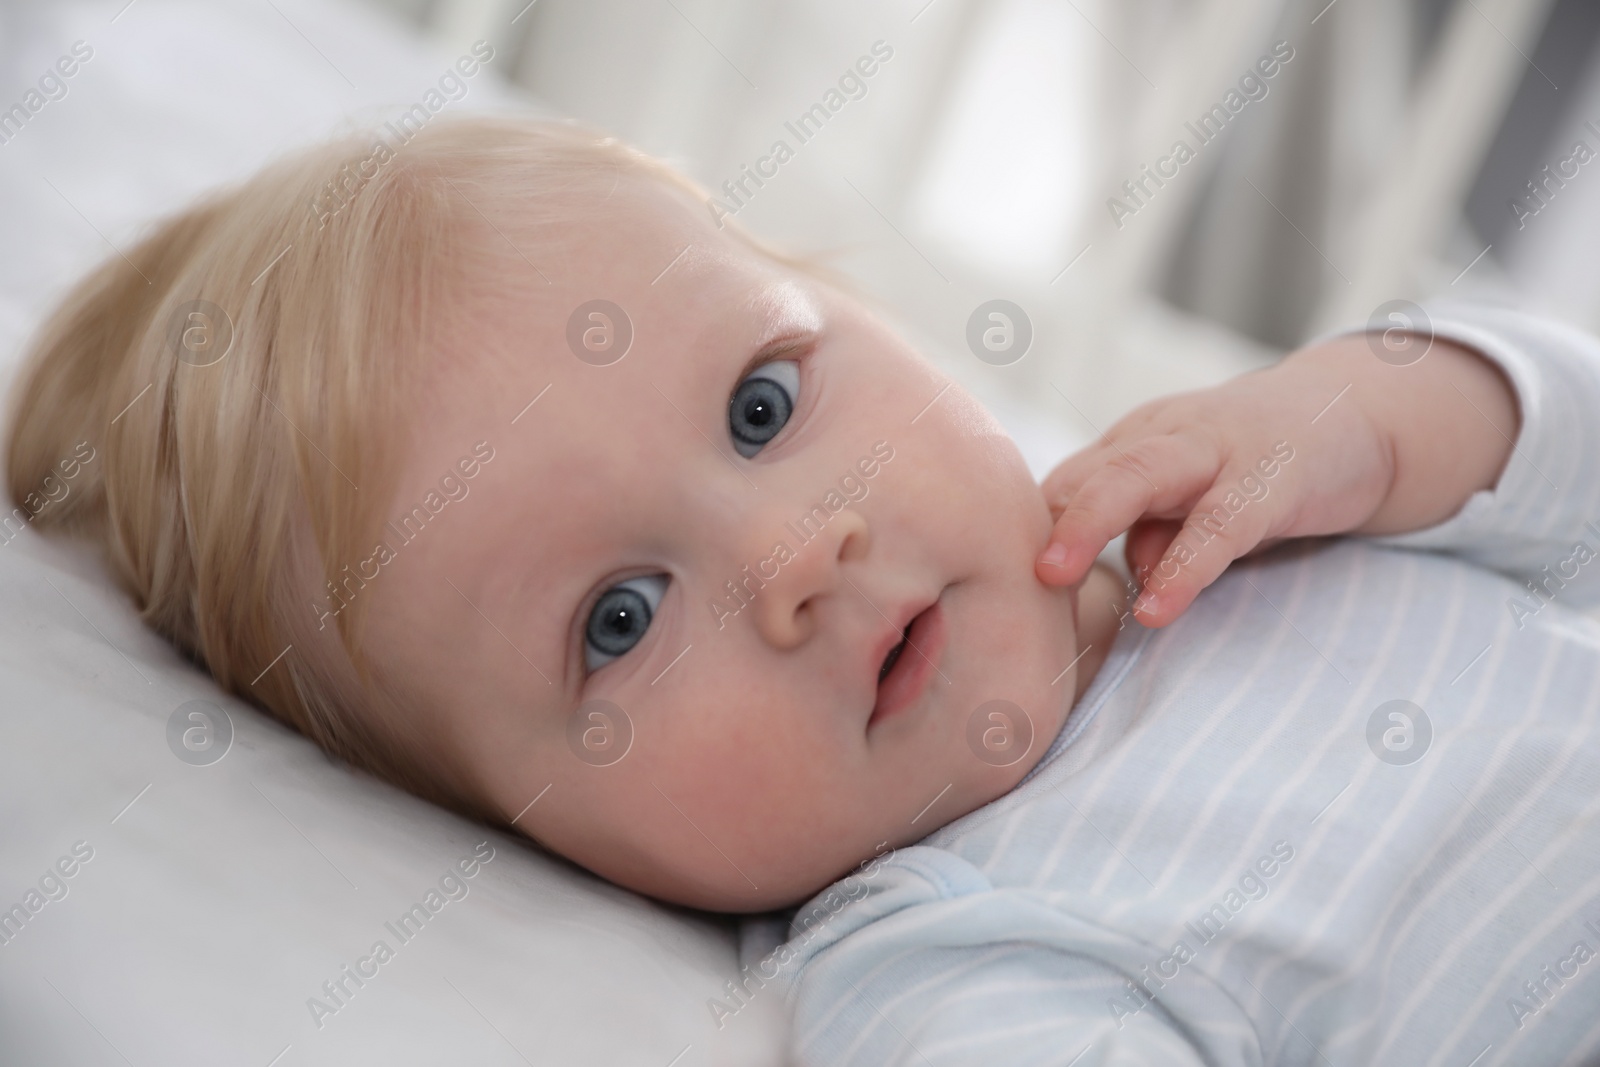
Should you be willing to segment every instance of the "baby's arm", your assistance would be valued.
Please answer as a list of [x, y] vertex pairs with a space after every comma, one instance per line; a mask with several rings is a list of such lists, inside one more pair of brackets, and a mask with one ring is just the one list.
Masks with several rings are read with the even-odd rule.
[[[1600, 477], [1591, 458], [1600, 454], [1600, 343], [1579, 331], [1510, 311], [1456, 306], [1436, 314], [1431, 348], [1423, 336], [1410, 339], [1424, 357], [1403, 365], [1405, 336], [1351, 333], [1311, 344], [1275, 366], [1207, 390], [1151, 401], [1119, 421], [1099, 443], [1065, 460], [1042, 487], [1058, 522], [1036, 572], [1050, 585], [1077, 582], [1109, 539], [1127, 528], [1129, 564], [1145, 585], [1136, 608], [1141, 623], [1158, 627], [1172, 621], [1234, 558], [1286, 537], [1347, 533], [1372, 535], [1391, 543], [1448, 550], [1522, 578], [1549, 574], [1540, 568], [1570, 562], [1576, 538], [1600, 547], [1600, 537], [1585, 526], [1600, 508]], [[1576, 607], [1591, 598], [1580, 589], [1561, 593]]]
[[981, 1063], [1021, 1067], [1201, 1067], [1242, 1067], [1263, 1062], [1254, 1027], [1233, 995], [1193, 962], [1192, 950], [1159, 946], [1077, 917], [1050, 893], [996, 888], [968, 862], [940, 849], [913, 846], [899, 850], [874, 877], [872, 889], [816, 925], [798, 925], [791, 958], [794, 1062], [805, 1067], [940, 1067]]
[[[809, 1067], [945, 1067], [991, 1064], [1013, 1067], [1193, 1067], [1225, 1063], [1231, 1067], [1260, 1062], [1251, 1028], [1244, 1022], [1200, 1038], [1168, 1011], [1163, 999], [1135, 993], [1130, 976], [1091, 959], [1021, 940], [999, 945], [904, 945], [893, 958], [868, 957], [879, 965], [868, 969], [861, 958], [827, 959], [811, 977], [797, 1007], [797, 1063]], [[1236, 1052], [1223, 1058], [1214, 1054], [1216, 1044]], [[1155, 948], [1146, 965], [1164, 958]], [[1157, 990], [1159, 979], [1146, 979], [1148, 989]]]

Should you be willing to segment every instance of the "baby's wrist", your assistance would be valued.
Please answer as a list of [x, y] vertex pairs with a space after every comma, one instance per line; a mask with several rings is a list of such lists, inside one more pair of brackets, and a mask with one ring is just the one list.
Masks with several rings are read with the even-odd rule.
[[1337, 378], [1349, 386], [1348, 400], [1363, 413], [1387, 459], [1387, 485], [1373, 514], [1348, 532], [1369, 535], [1397, 534], [1431, 526], [1452, 516], [1476, 491], [1493, 488], [1506, 464], [1520, 424], [1516, 393], [1496, 363], [1470, 347], [1440, 338], [1415, 338], [1423, 354], [1410, 363], [1381, 359], [1377, 353], [1395, 350], [1387, 335], [1374, 331], [1341, 336], [1295, 354], [1293, 358], [1320, 365], [1331, 375], [1327, 385], [1340, 388]]

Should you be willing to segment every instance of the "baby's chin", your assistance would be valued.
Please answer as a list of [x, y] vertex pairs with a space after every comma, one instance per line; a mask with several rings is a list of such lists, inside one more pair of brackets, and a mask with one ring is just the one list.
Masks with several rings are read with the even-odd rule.
[[766, 869], [759, 877], [759, 888], [735, 875], [723, 879], [706, 870], [656, 870], [630, 877], [594, 872], [619, 885], [668, 904], [725, 914], [759, 914], [802, 904], [872, 860], [876, 854], [869, 848], [846, 859], [838, 856], [818, 857], [810, 865], [793, 861], [782, 870]]

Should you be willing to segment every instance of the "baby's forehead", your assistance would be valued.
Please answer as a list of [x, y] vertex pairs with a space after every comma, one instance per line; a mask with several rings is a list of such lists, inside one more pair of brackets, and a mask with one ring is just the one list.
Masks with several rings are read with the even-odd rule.
[[732, 348], [758, 346], [768, 333], [820, 329], [828, 291], [811, 278], [712, 227], [668, 191], [657, 191], [645, 205], [608, 207], [593, 225], [572, 220], [551, 240], [536, 242], [468, 285], [451, 327], [443, 331], [433, 370], [435, 379], [453, 379], [487, 361], [501, 375], [544, 377], [541, 384], [632, 378], [644, 373], [679, 374], [695, 364], [724, 357]]
[[547, 286], [654, 285], [686, 265], [678, 257], [688, 249], [703, 269], [759, 256], [729, 228], [714, 225], [704, 205], [693, 199], [686, 190], [645, 173], [619, 174], [614, 181], [559, 191], [551, 203], [508, 203], [511, 219], [503, 228], [484, 218], [491, 232], [478, 234], [510, 266], [522, 265], [531, 268]]
[[[442, 330], [437, 353], [414, 406], [403, 490], [423, 489], [446, 453], [480, 441], [512, 443], [530, 467], [541, 467], [552, 490], [577, 481], [574, 491], [627, 482], [642, 469], [671, 469], [683, 440], [711, 450], [739, 371], [774, 338], [820, 333], [829, 297], [817, 283], [699, 221], [672, 192], [636, 185], [598, 215], [607, 219], [607, 240], [571, 240], [583, 227], [569, 227], [565, 247], [529, 243], [527, 260], [548, 254], [545, 267], [514, 256], [505, 272], [470, 290], [450, 329]], [[624, 223], [631, 218], [655, 219], [630, 230]]]
[[[503, 347], [492, 338], [472, 338], [475, 328], [502, 326], [519, 332], [509, 356], [522, 357], [529, 342], [544, 342], [553, 358], [569, 357], [597, 364], [626, 351], [618, 344], [609, 351], [596, 350], [603, 331], [614, 326], [618, 336], [659, 339], [667, 329], [682, 337], [703, 319], [712, 325], [734, 312], [772, 302], [762, 291], [783, 280], [798, 282], [804, 277], [738, 237], [731, 227], [715, 227], [705, 209], [681, 189], [646, 175], [628, 174], [600, 190], [565, 191], [558, 196], [559, 208], [506, 203], [498, 217], [477, 210], [463, 217], [466, 233], [451, 306], [442, 310], [449, 323], [441, 339], [447, 366], [473, 352], [492, 353]], [[616, 309], [610, 316], [591, 320], [590, 311], [605, 312], [605, 303]], [[468, 352], [452, 351], [451, 341], [466, 340]], [[577, 352], [569, 338], [589, 343]], [[573, 325], [600, 329], [571, 333]]]
[[636, 441], [636, 462], [652, 459], [644, 440], [658, 421], [671, 418], [676, 429], [715, 435], [719, 429], [708, 413], [675, 410], [737, 384], [726, 380], [771, 334], [820, 329], [827, 293], [815, 280], [762, 253], [713, 221], [704, 206], [684, 191], [647, 175], [619, 173], [613, 181], [560, 193], [558, 211], [545, 204], [519, 212], [517, 204], [478, 197], [464, 218], [478, 221], [467, 241], [458, 290], [440, 311], [434, 350], [419, 380], [407, 435], [413, 456], [405, 476], [414, 489], [429, 481], [441, 455], [481, 439], [519, 441], [572, 463], [623, 438]]

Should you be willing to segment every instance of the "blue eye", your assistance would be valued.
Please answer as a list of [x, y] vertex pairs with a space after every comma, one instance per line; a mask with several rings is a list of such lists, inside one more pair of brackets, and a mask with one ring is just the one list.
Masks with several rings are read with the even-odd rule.
[[651, 575], [627, 580], [607, 589], [593, 607], [585, 627], [585, 660], [587, 669], [593, 671], [630, 651], [644, 637], [669, 581], [668, 575]]
[[758, 367], [739, 384], [729, 402], [729, 426], [736, 451], [747, 458], [754, 456], [783, 429], [792, 414], [799, 391], [799, 363], [791, 360], [775, 360]]

